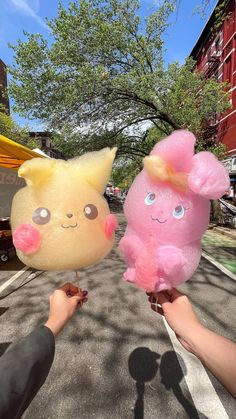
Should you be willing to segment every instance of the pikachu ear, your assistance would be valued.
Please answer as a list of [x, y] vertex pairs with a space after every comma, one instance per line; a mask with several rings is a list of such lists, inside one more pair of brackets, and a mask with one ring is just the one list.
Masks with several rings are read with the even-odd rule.
[[25, 179], [28, 186], [35, 186], [41, 184], [47, 180], [52, 174], [54, 170], [55, 160], [53, 159], [33, 158], [33, 159], [25, 161], [20, 167], [18, 171], [18, 176], [23, 178]]
[[99, 151], [90, 152], [70, 161], [74, 165], [74, 169], [77, 170], [78, 176], [80, 178], [82, 178], [100, 193], [103, 194], [107, 184], [110, 179], [113, 161], [114, 161], [117, 149], [116, 147], [112, 148], [105, 148]]

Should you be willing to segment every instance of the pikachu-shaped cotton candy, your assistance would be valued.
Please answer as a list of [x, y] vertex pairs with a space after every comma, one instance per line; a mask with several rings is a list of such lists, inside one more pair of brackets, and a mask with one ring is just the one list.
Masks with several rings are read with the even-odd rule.
[[124, 207], [124, 211], [127, 221], [127, 228], [125, 234], [120, 243], [120, 248], [127, 263], [127, 269], [124, 275], [124, 279], [148, 291], [158, 291], [170, 289], [182, 283], [190, 278], [197, 267], [201, 256], [201, 238], [208, 226], [210, 210], [210, 199], [220, 198], [229, 187], [229, 177], [224, 167], [212, 153], [202, 152], [194, 155], [195, 137], [190, 131], [181, 130], [173, 132], [170, 136], [156, 144], [150, 155], [144, 159], [144, 168], [134, 181], [127, 196]]
[[26, 186], [17, 192], [13, 200], [11, 215], [11, 222], [13, 233], [13, 240], [19, 259], [25, 264], [38, 270], [76, 270], [97, 263], [108, 254], [113, 245], [116, 222], [115, 216], [110, 214], [109, 208], [103, 195], [106, 185], [110, 178], [113, 161], [115, 157], [116, 148], [110, 149], [106, 148], [97, 152], [92, 152], [68, 161], [61, 160], [36, 158], [25, 162], [19, 169], [18, 175], [26, 180]]

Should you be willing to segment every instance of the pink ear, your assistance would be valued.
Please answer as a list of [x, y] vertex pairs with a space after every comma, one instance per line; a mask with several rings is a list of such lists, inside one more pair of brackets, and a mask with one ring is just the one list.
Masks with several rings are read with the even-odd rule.
[[113, 214], [109, 214], [106, 218], [105, 229], [105, 234], [108, 239], [110, 239], [112, 236], [118, 224], [118, 222], [116, 218]]
[[31, 254], [37, 252], [40, 246], [41, 242], [41, 235], [39, 231], [35, 228], [29, 224], [21, 224], [21, 225], [17, 227], [13, 233], [13, 243], [16, 248], [26, 254]]
[[211, 199], [217, 199], [221, 197], [229, 187], [230, 183], [229, 179], [229, 175], [224, 167], [211, 152], [200, 152], [193, 157], [192, 162], [192, 168], [188, 180], [189, 188], [194, 192], [206, 198]]
[[191, 168], [191, 164], [192, 158], [194, 154], [194, 146], [196, 139], [194, 135], [190, 131], [184, 130], [176, 130], [169, 136], [156, 144], [156, 145], [151, 152], [150, 155], [157, 155], [164, 159], [175, 171], [180, 172], [189, 172]]

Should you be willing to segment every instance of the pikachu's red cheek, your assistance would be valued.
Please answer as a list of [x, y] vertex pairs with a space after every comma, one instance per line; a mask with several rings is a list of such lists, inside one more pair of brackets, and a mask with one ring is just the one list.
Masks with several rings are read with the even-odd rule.
[[36, 253], [39, 249], [41, 244], [42, 238], [40, 233], [38, 229], [29, 224], [21, 224], [21, 225], [17, 227], [13, 233], [13, 243], [16, 248], [17, 249], [26, 254], [31, 254]]
[[112, 238], [113, 234], [115, 230], [118, 225], [118, 222], [116, 218], [113, 214], [109, 214], [106, 218], [105, 225], [105, 234], [108, 239]]

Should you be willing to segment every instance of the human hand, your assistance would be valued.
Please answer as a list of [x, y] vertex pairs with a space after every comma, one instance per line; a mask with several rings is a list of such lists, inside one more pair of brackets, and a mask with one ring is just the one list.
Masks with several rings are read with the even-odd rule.
[[191, 304], [187, 296], [181, 293], [175, 289], [171, 289], [173, 290], [164, 291], [157, 293], [147, 293], [152, 310], [164, 316], [167, 322], [172, 329], [175, 333], [182, 346], [190, 352], [194, 352], [193, 344], [198, 333], [200, 333], [203, 327], [197, 318], [194, 312]]
[[56, 336], [62, 330], [65, 325], [70, 319], [78, 308], [82, 306], [83, 303], [87, 302], [88, 298], [87, 297], [88, 292], [80, 290], [78, 287], [70, 283], [66, 283], [60, 288], [55, 290], [53, 294], [49, 297], [50, 305], [49, 316], [47, 321], [45, 324], [52, 332]]

